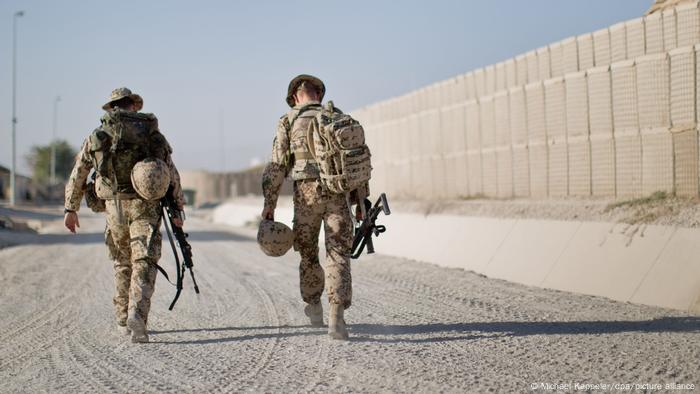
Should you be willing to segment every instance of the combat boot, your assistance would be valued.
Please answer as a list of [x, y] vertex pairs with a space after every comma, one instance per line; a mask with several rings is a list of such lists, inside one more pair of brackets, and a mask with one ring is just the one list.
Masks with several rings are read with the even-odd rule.
[[145, 343], [149, 342], [149, 340], [146, 329], [146, 325], [143, 319], [135, 316], [130, 316], [127, 320], [127, 326], [130, 331], [131, 329], [131, 343]]
[[125, 325], [118, 324], [117, 327], [117, 332], [121, 335], [129, 335], [131, 334], [131, 330]]
[[330, 304], [329, 318], [328, 333], [331, 338], [341, 340], [348, 340], [349, 337], [346, 325], [344, 319], [344, 306], [337, 304]]
[[307, 304], [304, 309], [304, 312], [307, 317], [309, 317], [310, 321], [312, 327], [321, 327], [324, 325], [323, 320], [323, 310], [320, 302], [315, 304]]

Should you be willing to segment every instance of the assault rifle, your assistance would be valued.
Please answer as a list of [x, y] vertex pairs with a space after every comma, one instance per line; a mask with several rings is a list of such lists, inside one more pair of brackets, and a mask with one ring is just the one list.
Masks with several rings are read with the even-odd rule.
[[[372, 235], [377, 236], [386, 231], [385, 225], [376, 225], [377, 216], [382, 212], [386, 215], [391, 214], [386, 195], [383, 192], [373, 207], [369, 199], [364, 199], [364, 217], [360, 224], [356, 226], [352, 249], [352, 259], [358, 259], [366, 245], [368, 254], [374, 253], [374, 249]], [[358, 206], [358, 209], [362, 208]]]
[[[181, 212], [178, 208], [173, 197], [172, 198], [170, 191], [161, 199], [161, 203], [163, 211], [164, 222], [169, 241], [173, 250], [175, 258], [177, 271], [176, 294], [169, 307], [169, 310], [172, 310], [179, 297], [183, 287], [183, 281], [186, 269], [188, 268], [193, 282], [195, 293], [199, 294], [198, 286], [193, 273], [192, 249], [187, 240], [188, 234], [184, 232], [182, 228], [175, 225], [173, 221], [177, 218], [181, 218]], [[171, 229], [180, 248], [183, 260], [181, 264], [170, 229]]]

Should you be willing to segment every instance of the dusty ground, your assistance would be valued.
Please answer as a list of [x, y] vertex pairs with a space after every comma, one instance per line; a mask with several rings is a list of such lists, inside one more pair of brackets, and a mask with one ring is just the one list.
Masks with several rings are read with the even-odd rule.
[[[249, 230], [227, 228], [192, 219], [188, 223], [195, 255], [196, 271], [202, 293], [198, 298], [188, 285], [173, 313], [166, 310], [175, 290], [159, 276], [150, 322], [152, 344], [133, 345], [115, 332], [111, 307], [112, 269], [102, 242], [103, 220], [84, 216], [80, 236], [67, 235], [58, 224], [44, 227], [43, 234], [0, 232], [0, 240], [17, 245], [0, 249], [0, 392], [300, 392], [518, 392], [556, 388], [566, 392], [576, 384], [693, 384], [696, 391], [700, 381], [700, 318], [673, 311], [614, 302], [604, 299], [533, 288], [487, 278], [466, 271], [441, 268], [418, 262], [379, 256], [364, 257], [354, 264], [354, 306], [347, 312], [352, 341], [330, 341], [323, 330], [308, 327], [298, 295], [296, 254], [274, 259], [263, 257]], [[172, 272], [172, 255], [164, 246], [164, 266]]]

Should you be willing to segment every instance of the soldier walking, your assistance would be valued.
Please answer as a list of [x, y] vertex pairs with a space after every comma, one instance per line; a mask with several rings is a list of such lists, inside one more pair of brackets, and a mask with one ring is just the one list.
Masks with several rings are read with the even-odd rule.
[[[320, 300], [325, 286], [330, 306], [328, 332], [333, 339], [348, 339], [348, 334], [344, 318], [344, 310], [351, 306], [352, 286], [350, 258], [353, 236], [353, 223], [349, 205], [363, 200], [368, 191], [368, 187], [356, 190], [348, 201], [344, 194], [331, 193], [322, 185], [319, 166], [307, 142], [307, 133], [311, 127], [318, 127], [317, 115], [322, 109], [321, 102], [325, 94], [325, 86], [321, 80], [309, 75], [299, 75], [289, 83], [286, 102], [292, 109], [279, 120], [273, 145], [271, 161], [265, 168], [262, 181], [264, 199], [263, 220], [273, 220], [279, 192], [285, 177], [289, 175], [293, 181], [294, 196], [293, 247], [301, 254], [300, 269], [300, 284], [301, 296], [306, 305], [304, 310], [313, 326], [323, 326], [323, 312]], [[320, 267], [318, 239], [322, 222], [325, 230], [326, 262], [325, 267]]]
[[[107, 112], [101, 119], [101, 124], [83, 143], [65, 190], [65, 225], [73, 234], [79, 226], [78, 213], [90, 170], [95, 170], [95, 192], [98, 199], [105, 200], [105, 210], [107, 221], [105, 240], [110, 258], [114, 261], [116, 291], [113, 300], [118, 331], [125, 335], [131, 335], [131, 342], [148, 342], [147, 328], [148, 316], [157, 273], [157, 263], [161, 254], [161, 236], [160, 227], [162, 211], [159, 200], [169, 192], [182, 213], [184, 198], [181, 190], [179, 174], [171, 159], [172, 151], [166, 139], [159, 131], [157, 119], [153, 114], [137, 113], [144, 101], [125, 87], [113, 90], [108, 102], [102, 108]], [[181, 215], [173, 221], [181, 228], [183, 220]]]

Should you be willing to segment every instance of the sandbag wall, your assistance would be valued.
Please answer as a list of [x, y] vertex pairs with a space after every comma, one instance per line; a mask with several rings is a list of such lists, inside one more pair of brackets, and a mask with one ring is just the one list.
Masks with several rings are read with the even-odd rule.
[[505, 198], [516, 197], [540, 198], [574, 196], [637, 197], [659, 191], [673, 192], [683, 196], [697, 196], [699, 192], [698, 130], [700, 41], [700, 4], [691, 2], [644, 17], [616, 24], [608, 28], [560, 41], [501, 62], [357, 110], [352, 113], [365, 126], [367, 141], [373, 153], [372, 190], [386, 192], [396, 198], [436, 199], [481, 196]]

